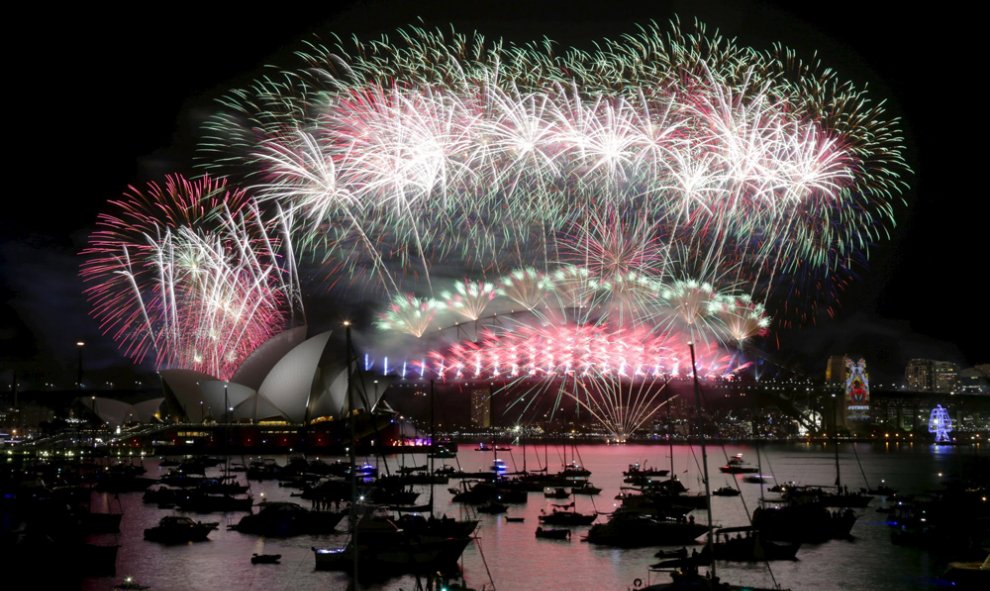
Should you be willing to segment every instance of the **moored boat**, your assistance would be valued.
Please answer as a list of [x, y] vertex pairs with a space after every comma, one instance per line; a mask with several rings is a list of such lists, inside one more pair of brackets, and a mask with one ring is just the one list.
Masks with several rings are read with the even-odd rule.
[[535, 531], [535, 538], [562, 540], [569, 540], [571, 536], [570, 530], [566, 529], [558, 529], [537, 527]]
[[278, 564], [281, 558], [281, 554], [260, 554], [254, 553], [251, 558], [251, 564]]
[[759, 472], [758, 468], [744, 461], [741, 453], [737, 453], [728, 460], [727, 464], [720, 467], [719, 470], [724, 473], [737, 474], [755, 473]]
[[198, 522], [184, 516], [166, 516], [161, 518], [159, 525], [144, 530], [144, 536], [145, 540], [168, 544], [178, 544], [190, 542], [207, 541], [209, 533], [219, 527], [219, 522]]
[[539, 521], [544, 524], [563, 526], [571, 526], [590, 525], [597, 517], [598, 513], [585, 514], [576, 512], [574, 502], [566, 505], [555, 505], [551, 513], [547, 514], [541, 511]]
[[150, 586], [140, 584], [131, 576], [126, 576], [123, 581], [114, 586], [114, 590], [127, 591], [141, 591], [150, 589]]

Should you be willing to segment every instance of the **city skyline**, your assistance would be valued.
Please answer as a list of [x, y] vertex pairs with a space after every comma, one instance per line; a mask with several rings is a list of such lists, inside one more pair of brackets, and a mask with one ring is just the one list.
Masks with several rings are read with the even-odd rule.
[[[129, 183], [138, 185], [174, 170], [190, 170], [191, 129], [210, 107], [210, 98], [260, 73], [261, 64], [280, 59], [310, 31], [371, 34], [413, 21], [401, 9], [379, 20], [374, 13], [375, 2], [329, 15], [295, 15], [281, 20], [217, 14], [201, 15], [206, 29], [217, 28], [229, 17], [239, 31], [221, 39], [202, 39], [194, 33], [201, 28], [174, 15], [123, 33], [105, 23], [89, 28], [62, 25], [52, 42], [75, 46], [91, 70], [68, 68], [66, 76], [92, 93], [73, 105], [70, 95], [58, 98], [59, 81], [31, 73], [25, 77], [25, 89], [33, 94], [46, 139], [59, 130], [59, 106], [81, 117], [66, 122], [62, 140], [71, 144], [52, 191], [74, 182], [83, 184], [71, 206], [53, 213], [41, 199], [28, 203], [24, 214], [4, 218], [2, 238], [3, 358], [14, 366], [70, 368], [75, 364], [75, 340], [86, 339], [89, 363], [105, 366], [127, 363], [86, 314], [74, 253], [79, 251], [105, 199], [117, 197]], [[576, 9], [566, 22], [553, 17], [550, 8], [517, 14], [497, 14], [484, 5], [468, 9], [444, 5], [425, 17], [431, 26], [454, 21], [462, 31], [474, 24], [484, 33], [526, 40], [540, 29], [562, 42], [621, 34], [651, 16], [661, 23], [677, 12], [684, 23], [697, 18], [743, 44], [756, 46], [778, 40], [808, 58], [810, 48], [819, 49], [822, 61], [859, 85], [870, 84], [875, 99], [889, 99], [892, 114], [902, 116], [907, 138], [909, 164], [915, 171], [892, 239], [876, 247], [860, 279], [842, 295], [836, 320], [821, 317], [815, 325], [774, 331], [761, 347], [787, 365], [796, 364], [817, 375], [829, 354], [859, 354], [892, 373], [910, 357], [943, 358], [969, 366], [990, 360], [977, 288], [965, 284], [979, 266], [980, 208], [968, 206], [962, 179], [954, 175], [964, 154], [942, 148], [946, 139], [966, 135], [963, 130], [940, 124], [950, 114], [929, 112], [932, 97], [942, 94], [931, 72], [903, 65], [922, 53], [911, 41], [923, 30], [936, 40], [950, 37], [919, 15], [901, 15], [902, 21], [891, 24], [879, 9], [846, 21], [834, 15], [792, 14], [764, 3], [752, 3], [752, 11], [706, 2], [694, 10], [677, 6], [621, 5], [603, 20]], [[147, 67], [135, 67], [128, 54], [148, 55]], [[249, 37], [266, 29], [278, 32], [258, 40]], [[949, 61], [949, 72], [964, 65]]]

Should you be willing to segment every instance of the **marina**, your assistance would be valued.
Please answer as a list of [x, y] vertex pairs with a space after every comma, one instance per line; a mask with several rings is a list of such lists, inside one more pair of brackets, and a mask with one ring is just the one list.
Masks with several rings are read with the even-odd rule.
[[[344, 547], [349, 537], [343, 533], [275, 537], [236, 532], [243, 513], [212, 513], [205, 519], [221, 522], [204, 543], [163, 545], [142, 540], [142, 532], [177, 511], [143, 503], [139, 493], [120, 493], [123, 516], [119, 534], [101, 534], [90, 538], [97, 543], [119, 543], [115, 576], [86, 577], [80, 588], [93, 591], [112, 588], [125, 575], [154, 589], [253, 588], [346, 589], [350, 574], [317, 569], [313, 548]], [[556, 509], [541, 493], [530, 493], [524, 503], [512, 503], [509, 514], [522, 522], [476, 512], [471, 504], [455, 503], [445, 487], [434, 486], [436, 517], [478, 520], [472, 540], [465, 546], [459, 564], [470, 587], [522, 590], [552, 588], [559, 580], [573, 581], [572, 589], [630, 589], [637, 578], [645, 584], [670, 580], [666, 572], [649, 572], [658, 552], [704, 550], [702, 534], [693, 544], [623, 548], [578, 542], [592, 526], [544, 526], [538, 518]], [[928, 550], [892, 543], [890, 516], [877, 510], [891, 505], [890, 499], [877, 495], [866, 508], [853, 509], [858, 516], [848, 538], [802, 544], [794, 560], [775, 560], [768, 565], [760, 562], [718, 562], [721, 579], [768, 588], [775, 579], [784, 589], [925, 590], [937, 585], [948, 564]], [[985, 449], [973, 446], [946, 447], [858, 443], [854, 455], [848, 443], [841, 443], [840, 461], [853, 467], [859, 457], [864, 474], [906, 494], [937, 490], [958, 475], [990, 460]], [[596, 515], [595, 523], [603, 524], [620, 503], [616, 498], [624, 486], [622, 473], [632, 457], [647, 457], [661, 466], [669, 463], [667, 446], [628, 445], [624, 446], [584, 445], [577, 447], [584, 465], [603, 489], [600, 496], [575, 498], [575, 512]], [[772, 469], [777, 478], [810, 485], [824, 485], [834, 478], [834, 450], [828, 445], [794, 444], [761, 445], [764, 470]], [[724, 528], [748, 526], [747, 512], [759, 506], [760, 486], [743, 482], [737, 474], [740, 497], [712, 497], [712, 510], [715, 524]], [[692, 493], [701, 488], [697, 446], [677, 445], [673, 447], [677, 477]], [[272, 480], [250, 481], [250, 495], [270, 503], [297, 502], [312, 510], [311, 502], [292, 496], [293, 489]], [[418, 588], [415, 575], [399, 575], [384, 579], [368, 578], [361, 574], [362, 590], [409, 591]], [[359, 458], [363, 462], [396, 472], [402, 463], [421, 464], [426, 454]], [[491, 460], [463, 445], [455, 459], [465, 471], [484, 472]], [[739, 452], [755, 458], [754, 447], [714, 445], [709, 451], [713, 459], [725, 459]], [[234, 564], [246, 564], [253, 556], [277, 555], [281, 560], [267, 568], [228, 568]], [[533, 534], [536, 528], [570, 530], [570, 542], [541, 539]], [[143, 460], [150, 476], [167, 473], [156, 457]], [[93, 506], [111, 502], [113, 494], [94, 492]], [[429, 485], [414, 485], [421, 503], [429, 498]], [[694, 509], [688, 516], [703, 523], [704, 510]], [[522, 460], [516, 452], [506, 460], [509, 467]], [[713, 465], [710, 469], [715, 482], [725, 477]], [[286, 466], [288, 456], [265, 458]], [[850, 487], [867, 487], [850, 476]], [[336, 530], [346, 530], [346, 519]], [[330, 463], [338, 458], [319, 458]]]

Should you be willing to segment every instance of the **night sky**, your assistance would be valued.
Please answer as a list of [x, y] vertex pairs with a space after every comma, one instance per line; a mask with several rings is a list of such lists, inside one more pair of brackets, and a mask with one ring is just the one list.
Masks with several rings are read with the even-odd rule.
[[904, 4], [892, 3], [889, 10], [859, 2], [802, 3], [732, 2], [602, 2], [380, 2], [334, 3], [332, 8], [289, 8], [287, 3], [272, 3], [263, 12], [240, 3], [227, 7], [183, 8], [172, 3], [138, 14], [107, 14], [77, 6], [54, 13], [37, 6], [32, 16], [9, 24], [14, 36], [7, 39], [6, 144], [8, 156], [5, 209], [0, 222], [0, 380], [15, 367], [26, 376], [70, 376], [76, 362], [75, 340], [87, 340], [87, 363], [95, 367], [127, 366], [88, 315], [77, 274], [77, 256], [105, 199], [116, 197], [129, 183], [140, 184], [170, 172], [194, 173], [192, 155], [198, 123], [223, 91], [253, 79], [265, 64], [292, 65], [291, 50], [314, 32], [370, 37], [423, 17], [428, 26], [454, 23], [460, 30], [524, 41], [547, 35], [564, 46], [633, 31], [636, 22], [699, 19], [743, 44], [763, 49], [778, 40], [808, 59], [816, 49], [822, 61], [859, 86], [868, 84], [875, 99], [887, 99], [890, 112], [903, 118], [908, 160], [915, 173], [892, 240], [874, 247], [869, 265], [842, 296], [837, 318], [821, 317], [815, 325], [783, 331], [764, 345], [781, 363], [821, 374], [827, 354], [864, 354], [880, 375], [897, 376], [908, 358], [920, 356], [954, 360], [967, 365], [990, 362], [988, 291], [977, 283], [990, 277], [985, 173], [986, 99], [977, 89], [984, 75], [981, 19], [938, 5], [940, 11], [910, 12]]

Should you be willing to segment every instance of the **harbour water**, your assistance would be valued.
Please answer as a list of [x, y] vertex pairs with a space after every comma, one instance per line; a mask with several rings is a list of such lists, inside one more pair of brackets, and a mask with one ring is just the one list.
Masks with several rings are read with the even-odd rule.
[[[155, 591], [291, 589], [295, 591], [348, 589], [348, 575], [314, 570], [313, 548], [346, 544], [346, 535], [304, 536], [286, 539], [268, 539], [227, 530], [227, 525], [236, 524], [245, 513], [191, 515], [194, 519], [222, 522], [208, 542], [168, 547], [143, 540], [143, 530], [175, 511], [144, 504], [140, 493], [94, 493], [94, 511], [124, 511], [120, 534], [97, 539], [120, 544], [116, 577], [87, 578], [82, 585], [85, 590], [108, 590], [127, 575]], [[545, 499], [542, 493], [530, 493], [526, 504], [509, 506], [509, 515], [524, 517], [524, 523], [507, 522], [502, 515], [475, 514], [469, 507], [452, 503], [448, 487], [458, 487], [457, 479], [435, 487], [437, 514], [479, 518], [478, 540], [466, 549], [461, 560], [468, 585], [479, 590], [486, 585], [503, 591], [552, 590], [631, 590], [634, 580], [651, 581], [648, 569], [658, 548], [618, 549], [595, 546], [579, 541], [588, 527], [575, 528], [570, 542], [534, 538], [541, 510], [551, 511], [551, 503], [569, 502]], [[791, 590], [895, 591], [939, 588], [942, 565], [926, 551], [891, 544], [886, 515], [875, 510], [886, 502], [877, 496], [866, 509], [859, 509], [852, 540], [835, 540], [819, 545], [802, 545], [796, 561], [777, 561], [767, 564], [719, 563], [719, 576], [735, 583], [770, 586], [775, 582]], [[843, 443], [839, 455], [842, 482], [852, 490], [868, 485], [884, 483], [906, 495], [940, 488], [941, 482], [964, 472], [973, 456], [989, 456], [987, 446], [933, 447], [928, 445]], [[624, 471], [631, 462], [670, 469], [671, 459], [667, 445], [544, 445], [526, 447], [526, 468], [533, 470], [548, 461], [551, 473], [573, 458], [592, 472], [590, 480], [603, 490], [599, 496], [575, 498], [577, 511], [607, 513], [615, 509]], [[829, 444], [792, 444], [762, 445], [763, 473], [782, 483], [832, 485], [836, 479], [834, 449]], [[717, 468], [736, 452], [755, 465], [758, 451], [751, 445], [712, 445], [708, 447], [712, 489], [738, 481], [742, 496], [712, 498], [714, 521], [719, 526], [745, 525], [759, 500], [760, 485], [742, 481], [742, 475], [722, 475]], [[676, 445], [673, 449], [674, 471], [692, 493], [702, 491], [700, 446]], [[484, 471], [492, 465], [493, 453], [474, 451], [474, 445], [462, 444], [456, 460], [435, 460], [437, 468], [446, 462], [468, 471]], [[254, 500], [310, 502], [290, 496], [294, 489], [280, 487], [276, 481], [250, 482]], [[424, 453], [360, 459], [390, 469], [428, 463]], [[416, 590], [416, 577], [405, 577], [361, 586], [370, 591]], [[515, 445], [510, 452], [498, 452], [510, 471], [523, 469], [523, 447]], [[252, 553], [282, 554], [280, 565], [251, 565]], [[150, 477], [166, 473], [155, 458], [143, 460]], [[428, 499], [428, 486], [421, 486], [420, 503]], [[694, 511], [695, 520], [705, 522], [704, 511]], [[667, 578], [654, 573], [652, 582]]]

